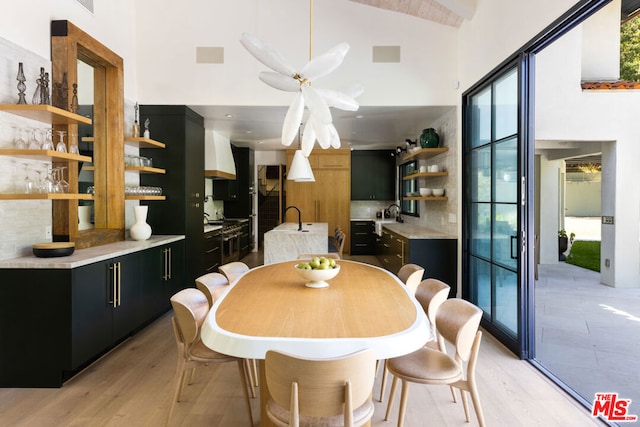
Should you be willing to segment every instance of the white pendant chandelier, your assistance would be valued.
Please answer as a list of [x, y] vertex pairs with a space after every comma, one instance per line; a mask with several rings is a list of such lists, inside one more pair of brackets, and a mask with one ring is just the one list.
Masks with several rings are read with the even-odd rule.
[[355, 98], [364, 92], [360, 85], [355, 85], [341, 92], [336, 90], [322, 89], [313, 86], [312, 83], [332, 72], [340, 66], [349, 48], [348, 43], [340, 43], [325, 53], [312, 59], [312, 18], [313, 0], [310, 0], [310, 28], [309, 61], [299, 73], [286, 62], [280, 53], [256, 37], [246, 33], [242, 34], [241, 43], [253, 56], [275, 72], [264, 71], [259, 74], [259, 78], [268, 85], [279, 90], [296, 93], [285, 117], [282, 132], [282, 144], [290, 147], [302, 122], [305, 106], [310, 112], [304, 128], [300, 150], [304, 158], [309, 156], [317, 140], [321, 148], [339, 148], [341, 144], [339, 136], [333, 123], [330, 107], [348, 111], [358, 111], [359, 105]]

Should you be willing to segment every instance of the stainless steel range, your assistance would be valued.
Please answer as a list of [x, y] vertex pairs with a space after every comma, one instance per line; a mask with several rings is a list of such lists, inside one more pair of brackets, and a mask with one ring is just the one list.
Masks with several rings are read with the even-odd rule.
[[239, 222], [226, 220], [221, 222], [222, 227], [221, 231], [222, 245], [222, 265], [233, 261], [239, 261], [240, 257], [240, 244], [241, 228]]

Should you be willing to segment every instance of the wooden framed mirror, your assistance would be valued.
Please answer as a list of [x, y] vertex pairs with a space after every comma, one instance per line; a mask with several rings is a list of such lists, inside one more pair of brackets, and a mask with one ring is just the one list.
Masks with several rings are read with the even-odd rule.
[[[72, 85], [78, 82], [78, 65], [80, 61], [93, 69], [93, 136], [94, 194], [93, 198], [94, 214], [94, 229], [78, 231], [78, 200], [53, 200], [53, 227], [54, 241], [74, 241], [78, 249], [119, 241], [125, 239], [124, 162], [124, 74], [122, 58], [67, 20], [57, 20], [51, 22], [51, 31], [52, 83], [62, 82], [65, 72], [69, 88], [68, 102], [72, 100]], [[78, 188], [78, 164], [69, 164], [67, 181], [73, 189]], [[68, 135], [78, 132], [78, 125], [59, 125], [54, 130], [66, 130]], [[83, 91], [82, 87], [78, 85], [78, 92]]]

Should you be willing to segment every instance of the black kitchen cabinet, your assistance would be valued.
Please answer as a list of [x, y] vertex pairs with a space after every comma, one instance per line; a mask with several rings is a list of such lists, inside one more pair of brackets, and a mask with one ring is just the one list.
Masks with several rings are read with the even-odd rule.
[[240, 230], [239, 249], [240, 253], [239, 258], [242, 259], [251, 252], [250, 241], [250, 221], [240, 223]]
[[404, 264], [412, 263], [417, 264], [425, 268], [424, 278], [436, 278], [448, 284], [451, 288], [449, 296], [454, 297], [457, 291], [457, 239], [410, 239], [383, 227], [380, 243], [376, 248], [378, 257], [384, 268], [396, 274]]
[[351, 154], [351, 200], [374, 200], [391, 201], [396, 199], [395, 194], [396, 169], [394, 153], [394, 150], [354, 150]]
[[221, 265], [222, 259], [222, 233], [220, 229], [205, 233], [204, 240], [204, 259], [205, 273], [217, 272], [217, 268]]
[[154, 166], [166, 169], [166, 174], [145, 174], [140, 177], [141, 185], [161, 186], [166, 197], [166, 201], [140, 202], [149, 205], [147, 221], [150, 225], [154, 234], [177, 235], [186, 235], [184, 263], [178, 264], [175, 268], [184, 268], [184, 272], [179, 275], [185, 279], [185, 285], [192, 285], [195, 279], [204, 273], [204, 246], [203, 227], [204, 205], [204, 119], [188, 107], [175, 105], [141, 105], [140, 110], [140, 118], [142, 122], [149, 118], [151, 138], [161, 141], [167, 145], [164, 150], [140, 148], [140, 154], [153, 159]]
[[376, 253], [376, 244], [375, 225], [373, 221], [351, 221], [351, 248], [350, 253], [353, 255], [372, 255]]
[[237, 147], [232, 145], [232, 151], [236, 168], [236, 180], [214, 180], [214, 199], [219, 200], [224, 200], [224, 210], [226, 218], [249, 218], [252, 213], [254, 174], [254, 151], [245, 147]]
[[178, 241], [169, 244], [149, 249], [144, 252], [144, 262], [143, 292], [144, 296], [143, 305], [143, 317], [146, 319], [152, 319], [167, 311], [170, 307], [170, 297], [184, 288], [184, 269], [181, 267], [184, 262], [184, 241]]
[[[177, 265], [184, 247], [184, 239], [167, 244], [69, 269], [0, 269], [0, 323], [3, 327], [0, 336], [0, 387], [60, 387], [65, 380], [169, 309], [169, 298], [184, 281], [174, 273], [182, 271]], [[171, 279], [178, 279], [173, 285]]]

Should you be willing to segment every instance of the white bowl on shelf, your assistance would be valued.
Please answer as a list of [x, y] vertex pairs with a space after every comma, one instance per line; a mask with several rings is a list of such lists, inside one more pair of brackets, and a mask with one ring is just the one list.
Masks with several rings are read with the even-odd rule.
[[307, 281], [305, 284], [306, 287], [315, 288], [324, 288], [330, 285], [325, 281], [335, 278], [338, 274], [340, 270], [340, 266], [336, 264], [335, 268], [323, 269], [302, 269], [297, 267], [294, 267], [297, 273]]
[[420, 195], [424, 197], [426, 196], [430, 196], [432, 193], [432, 189], [428, 188], [420, 188]]
[[434, 196], [439, 197], [444, 196], [445, 192], [445, 190], [443, 189], [433, 189], [432, 192]]

